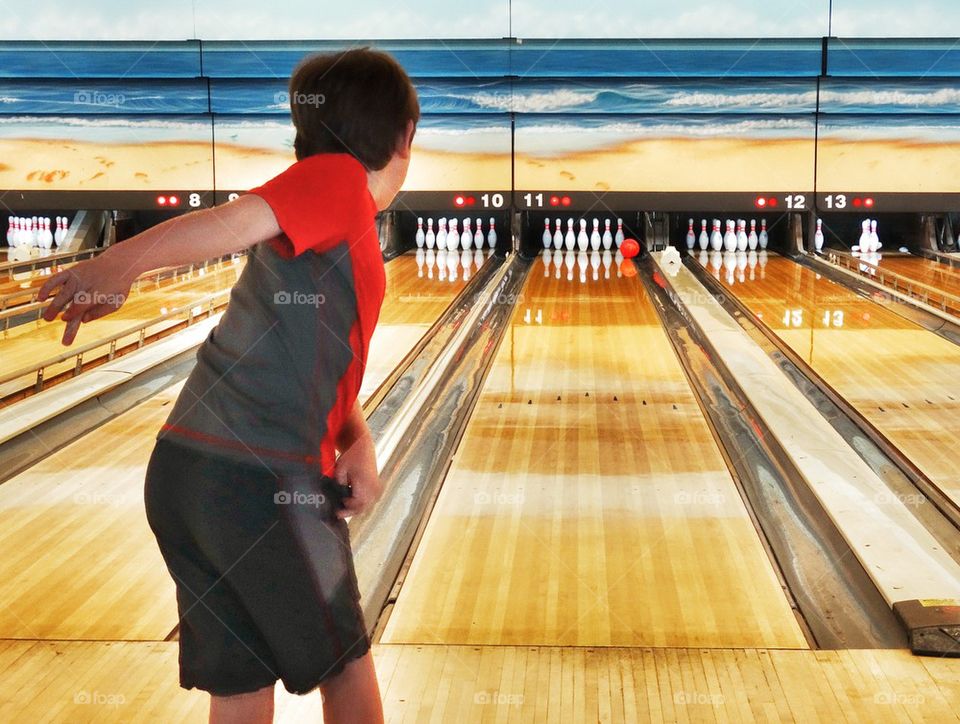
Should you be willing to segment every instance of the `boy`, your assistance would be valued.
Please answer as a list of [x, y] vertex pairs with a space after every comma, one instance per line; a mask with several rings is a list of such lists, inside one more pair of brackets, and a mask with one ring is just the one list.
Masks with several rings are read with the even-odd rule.
[[211, 693], [210, 722], [272, 722], [274, 685], [280, 678], [289, 691], [302, 694], [321, 687], [325, 722], [382, 722], [382, 711], [344, 519], [365, 509], [381, 495], [373, 444], [357, 399], [370, 339], [383, 300], [385, 279], [374, 216], [392, 202], [406, 175], [420, 105], [408, 76], [391, 57], [367, 48], [307, 58], [290, 77], [290, 97], [297, 164], [232, 203], [169, 220], [49, 279], [39, 294], [43, 300], [59, 289], [44, 317], [52, 321], [63, 310], [65, 344], [72, 343], [79, 325], [119, 308], [137, 276], [156, 267], [181, 265], [251, 248], [245, 270], [234, 288], [227, 311], [198, 352], [197, 362], [160, 434], [148, 468], [145, 495], [147, 517], [176, 586], [180, 625], [180, 684]]

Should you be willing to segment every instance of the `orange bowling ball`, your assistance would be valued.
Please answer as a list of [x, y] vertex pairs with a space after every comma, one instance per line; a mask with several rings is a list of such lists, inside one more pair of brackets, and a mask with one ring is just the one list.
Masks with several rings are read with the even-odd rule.
[[621, 243], [620, 250], [623, 256], [628, 259], [635, 257], [638, 255], [640, 248], [639, 244], [635, 239], [627, 238]]

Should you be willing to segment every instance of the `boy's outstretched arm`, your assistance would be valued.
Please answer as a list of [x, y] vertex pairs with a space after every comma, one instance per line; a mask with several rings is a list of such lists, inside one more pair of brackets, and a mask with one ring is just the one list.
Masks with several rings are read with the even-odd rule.
[[281, 230], [270, 206], [258, 195], [248, 194], [225, 205], [192, 213], [166, 221], [110, 248], [96, 258], [77, 264], [51, 277], [40, 289], [38, 299], [43, 302], [57, 289], [56, 295], [43, 314], [46, 321], [52, 321], [62, 312], [66, 326], [62, 341], [65, 346], [72, 343], [81, 324], [113, 312], [123, 304], [135, 279], [142, 274], [158, 268], [194, 263], [240, 251], [279, 234]]

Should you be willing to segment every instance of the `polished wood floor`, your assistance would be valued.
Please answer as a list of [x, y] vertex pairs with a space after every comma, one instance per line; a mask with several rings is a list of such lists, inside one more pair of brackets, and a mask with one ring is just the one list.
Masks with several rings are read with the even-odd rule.
[[877, 265], [882, 269], [887, 270], [943, 291], [960, 298], [960, 269], [929, 259], [912, 256], [890, 255], [884, 255]]
[[[236, 281], [245, 262], [239, 258], [236, 263], [226, 262], [209, 270], [199, 270], [157, 283], [145, 281], [131, 290], [130, 298], [116, 313], [81, 326], [74, 347], [104, 339], [135, 325], [161, 316], [167, 310], [186, 306], [216, 292], [229, 289]], [[50, 323], [40, 320], [18, 325], [0, 334], [0, 377], [13, 373], [36, 362], [52, 358], [70, 350], [61, 345], [64, 324], [59, 321]], [[52, 366], [45, 370], [45, 377], [73, 369], [73, 359]], [[22, 381], [13, 381], [2, 388], [3, 394], [9, 394], [17, 388], [30, 385], [36, 375], [30, 375]], [[182, 320], [182, 316], [167, 324], [161, 323], [148, 329], [148, 333], [155, 333]], [[135, 342], [138, 335], [134, 334], [120, 339], [118, 346]], [[98, 355], [92, 352], [85, 356], [86, 361]], [[99, 353], [106, 354], [105, 346]]]
[[960, 420], [960, 347], [888, 310], [885, 306], [866, 299], [785, 258], [771, 255], [765, 265], [730, 274], [722, 270], [717, 274], [722, 282], [828, 383], [874, 425], [953, 500], [960, 504], [960, 465], [950, 451], [955, 449]]
[[[373, 650], [387, 722], [482, 724], [496, 722], [581, 724], [586, 721], [631, 724], [638, 722], [771, 722], [893, 724], [904, 722], [943, 724], [960, 721], [960, 660], [915, 657], [903, 650], [820, 651], [777, 649], [625, 648], [391, 645], [379, 644]], [[207, 720], [207, 695], [177, 688], [177, 644], [173, 642], [66, 642], [0, 641], [0, 675], [4, 680], [0, 719], [11, 724], [49, 722], [178, 722], [200, 724]], [[322, 721], [319, 693], [296, 698], [277, 686], [276, 721], [285, 724]]]
[[466, 285], [470, 277], [487, 258], [484, 254], [472, 259], [468, 269], [458, 260], [454, 279], [447, 265], [447, 253], [442, 255], [411, 252], [392, 260], [386, 265], [387, 279], [386, 295], [378, 324], [371, 340], [360, 398], [362, 402], [372, 395], [390, 373], [417, 343]]
[[579, 646], [679, 646], [804, 648], [807, 644], [675, 355], [639, 282], [625, 277], [595, 280], [588, 269], [586, 282], [544, 275], [540, 260], [534, 266], [443, 487], [382, 638], [383, 643]]

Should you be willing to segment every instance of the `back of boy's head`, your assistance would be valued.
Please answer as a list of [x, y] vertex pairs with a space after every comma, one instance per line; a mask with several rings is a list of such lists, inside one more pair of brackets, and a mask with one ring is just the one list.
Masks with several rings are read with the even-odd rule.
[[289, 94], [293, 122], [296, 129], [294, 148], [298, 160], [320, 153], [347, 153], [353, 156], [369, 170], [381, 170], [393, 156], [410, 120], [416, 125], [420, 116], [417, 94], [408, 76], [393, 57], [364, 47], [350, 50], [308, 57], [297, 66], [290, 79]]

